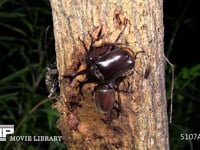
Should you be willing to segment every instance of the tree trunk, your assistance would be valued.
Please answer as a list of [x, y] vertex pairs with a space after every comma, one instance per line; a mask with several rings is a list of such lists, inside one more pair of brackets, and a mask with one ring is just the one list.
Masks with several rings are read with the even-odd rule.
[[[124, 1], [110, 0], [106, 1], [96, 0], [50, 0], [52, 9], [53, 17], [57, 64], [59, 73], [60, 89], [60, 99], [55, 103], [54, 107], [60, 112], [60, 116], [58, 120], [58, 128], [62, 131], [63, 139], [67, 145], [68, 149], [73, 150], [85, 149], [86, 150], [122, 149], [127, 150], [154, 150], [169, 149], [168, 124], [166, 105], [164, 63], [163, 34], [163, 0], [150, 0], [146, 1], [142, 0], [130, 0]], [[141, 51], [145, 51], [145, 54], [138, 54], [135, 61], [134, 74], [126, 78], [124, 82], [120, 83], [119, 87], [119, 91], [116, 91], [117, 98], [116, 99], [120, 105], [120, 111], [118, 115], [114, 114], [114, 110], [110, 113], [103, 114], [97, 111], [93, 103], [93, 99], [94, 83], [85, 84], [82, 89], [83, 95], [80, 94], [78, 81], [84, 81], [85, 75], [78, 76], [70, 85], [69, 79], [62, 77], [84, 69], [85, 65], [84, 58], [86, 54], [82, 40], [89, 49], [91, 41], [91, 37], [96, 38], [101, 35], [100, 40], [94, 44], [99, 45], [105, 42], [114, 43], [121, 31], [122, 33], [117, 43], [121, 43], [132, 49], [134, 52]]]

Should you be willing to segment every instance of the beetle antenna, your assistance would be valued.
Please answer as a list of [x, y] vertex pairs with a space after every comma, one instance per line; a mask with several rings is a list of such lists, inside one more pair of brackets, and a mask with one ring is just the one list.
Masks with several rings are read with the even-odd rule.
[[88, 49], [84, 41], [82, 40], [81, 39], [78, 35], [78, 39], [82, 44], [87, 54], [89, 50]]

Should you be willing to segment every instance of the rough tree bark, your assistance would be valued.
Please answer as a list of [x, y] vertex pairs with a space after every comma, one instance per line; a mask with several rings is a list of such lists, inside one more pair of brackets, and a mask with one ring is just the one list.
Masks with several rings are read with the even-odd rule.
[[[163, 0], [109, 0], [105, 1], [99, 0], [50, 0], [53, 16], [54, 30], [56, 50], [57, 64], [59, 75], [61, 93], [60, 98], [54, 106], [60, 113], [57, 126], [61, 131], [68, 148], [73, 150], [84, 149], [89, 150], [118, 149], [131, 150], [135, 149], [140, 150], [156, 150], [169, 149], [168, 124], [166, 105], [164, 63], [163, 36]], [[96, 44], [107, 42], [114, 42], [116, 38], [123, 29], [126, 20], [128, 22], [124, 31], [118, 42], [130, 47], [134, 52], [144, 50], [145, 54], [138, 55], [136, 61], [134, 74], [130, 76], [121, 84], [119, 88], [128, 89], [131, 87], [132, 92], [116, 92], [118, 96], [117, 100], [120, 101], [121, 109], [119, 116], [111, 117], [113, 113], [107, 114], [101, 114], [96, 110], [92, 100], [92, 92], [95, 84], [86, 84], [83, 88], [83, 96], [81, 96], [78, 89], [79, 81], [83, 80], [85, 75], [78, 77], [70, 85], [68, 79], [63, 78], [63, 75], [70, 74], [81, 70], [85, 67], [84, 60], [85, 51], [83, 45], [78, 38], [84, 41], [88, 48], [91, 40], [89, 33], [96, 38], [99, 34], [103, 37]], [[97, 31], [101, 27], [101, 33]], [[105, 121], [105, 118], [109, 118], [109, 121]]]

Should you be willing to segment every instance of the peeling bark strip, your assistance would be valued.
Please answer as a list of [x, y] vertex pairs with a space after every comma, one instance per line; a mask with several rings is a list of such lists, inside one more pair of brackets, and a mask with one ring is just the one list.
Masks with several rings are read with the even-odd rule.
[[[108, 1], [96, 0], [50, 0], [52, 9], [53, 16], [57, 63], [59, 73], [61, 94], [59, 99], [54, 106], [60, 113], [58, 123], [58, 127], [61, 131], [68, 148], [71, 150], [83, 149], [88, 150], [112, 150], [118, 149], [131, 150], [169, 150], [168, 127], [166, 105], [164, 67], [163, 32], [163, 0], [129, 0], [125, 1], [117, 0]], [[83, 96], [80, 95], [78, 87], [79, 81], [84, 81], [84, 75], [79, 77], [70, 85], [68, 80], [63, 78], [63, 75], [74, 73], [85, 68], [84, 59], [85, 53], [83, 44], [77, 39], [79, 38], [85, 42], [87, 47], [89, 47], [91, 40], [89, 33], [94, 37], [100, 34], [103, 38], [94, 44], [99, 45], [105, 42], [114, 42], [119, 34], [123, 29], [125, 20], [128, 20], [128, 24], [118, 42], [129, 46], [135, 52], [144, 50], [146, 55], [138, 55], [135, 67], [135, 73], [131, 76], [122, 84], [119, 85], [122, 90], [132, 86], [132, 93], [116, 92], [120, 101], [121, 111], [118, 117], [111, 114], [100, 114], [95, 108], [92, 99], [92, 92], [95, 84], [86, 84], [83, 88]], [[99, 26], [101, 31], [96, 32]]]

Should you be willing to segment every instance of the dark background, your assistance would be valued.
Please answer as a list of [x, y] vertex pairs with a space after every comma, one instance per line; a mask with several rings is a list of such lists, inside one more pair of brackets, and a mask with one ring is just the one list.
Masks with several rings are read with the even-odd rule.
[[[55, 110], [51, 109], [51, 105], [53, 104], [53, 100], [47, 100], [48, 93], [45, 86], [44, 78], [47, 65], [53, 62], [55, 58], [52, 22], [51, 9], [48, 0], [32, 1], [34, 0], [0, 0], [0, 90], [0, 124], [15, 124], [15, 135], [60, 135], [59, 131], [56, 127], [56, 121], [58, 114]], [[173, 119], [171, 124], [169, 124], [170, 129], [170, 145], [172, 150], [180, 150], [185, 149], [190, 150], [194, 150], [200, 147], [200, 138], [195, 140], [188, 140], [186, 135], [193, 133], [200, 134], [200, 85], [199, 87], [200, 79], [200, 56], [198, 51], [200, 50], [200, 17], [197, 1], [193, 0], [164, 0], [165, 49], [165, 56], [174, 64], [175, 70], [175, 82], [173, 100]], [[65, 145], [60, 142], [0, 142], [0, 149], [14, 149], [18, 150], [23, 149], [33, 150], [38, 149], [64, 149]], [[166, 86], [167, 92], [168, 106], [170, 103], [171, 69], [169, 65], [166, 65]], [[181, 140], [181, 134], [184, 135], [185, 140]]]

